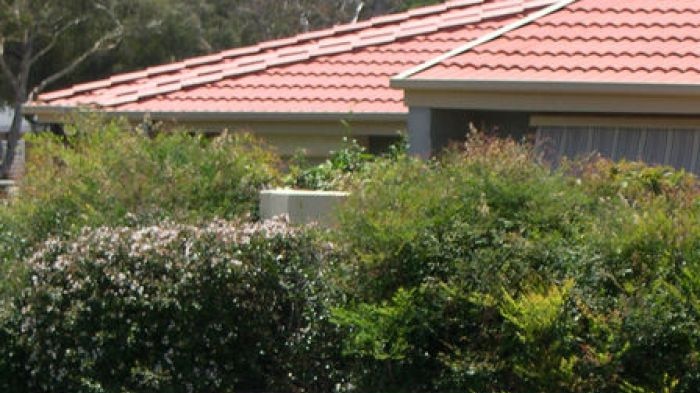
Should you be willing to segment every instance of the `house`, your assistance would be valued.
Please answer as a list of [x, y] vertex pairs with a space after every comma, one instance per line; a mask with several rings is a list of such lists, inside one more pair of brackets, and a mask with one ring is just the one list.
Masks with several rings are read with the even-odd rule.
[[671, 165], [700, 174], [700, 0], [452, 0], [445, 3], [228, 51], [122, 75], [42, 95], [24, 109], [42, 123], [60, 122], [65, 112], [87, 107], [139, 121], [146, 117], [207, 132], [244, 129], [262, 135], [287, 155], [302, 147], [319, 158], [337, 146], [342, 135], [352, 135], [372, 150], [379, 150], [395, 139], [396, 131], [407, 128], [414, 154], [428, 155], [440, 150], [451, 140], [463, 138], [470, 125], [500, 135], [533, 138], [549, 157], [576, 156], [597, 152], [615, 159], [629, 159]]
[[463, 131], [463, 124], [470, 121], [512, 135], [527, 129], [534, 133], [538, 142], [552, 157], [585, 155], [595, 151], [616, 159], [643, 160], [652, 163], [667, 164], [700, 174], [700, 1], [694, 0], [564, 0], [539, 10], [394, 77], [391, 85], [405, 90], [405, 102], [410, 107], [409, 130], [414, 151], [420, 154], [429, 154]]
[[467, 42], [492, 32], [552, 4], [556, 0], [451, 0], [444, 3], [296, 36], [150, 68], [41, 95], [25, 107], [25, 112], [40, 123], [61, 123], [66, 112], [87, 108], [103, 111], [109, 115], [124, 116], [135, 122], [148, 118], [205, 132], [217, 133], [224, 129], [250, 131], [262, 136], [287, 155], [302, 147], [310, 156], [322, 157], [339, 145], [343, 136], [350, 135], [373, 151], [380, 150], [397, 139], [398, 131], [405, 130], [408, 113], [401, 91], [390, 87], [391, 77]]

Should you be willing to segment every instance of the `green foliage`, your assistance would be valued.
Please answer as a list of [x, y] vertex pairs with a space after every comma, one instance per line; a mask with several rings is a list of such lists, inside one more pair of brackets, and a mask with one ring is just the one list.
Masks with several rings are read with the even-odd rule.
[[332, 376], [335, 337], [324, 307], [323, 268], [325, 248], [305, 232], [290, 228], [282, 221], [243, 224], [215, 221], [200, 227], [166, 224], [139, 229], [105, 228], [85, 231], [73, 241], [49, 241], [29, 262], [31, 284], [15, 302], [11, 318], [5, 318], [0, 328], [1, 351], [0, 376], [18, 372], [13, 378], [0, 380], [4, 392], [136, 392], [331, 391], [333, 386], [327, 376]]
[[285, 185], [294, 188], [320, 190], [338, 190], [345, 189], [352, 178], [365, 171], [367, 167], [374, 161], [375, 157], [367, 152], [365, 148], [353, 139], [343, 138], [343, 148], [330, 154], [330, 158], [321, 164], [311, 166], [306, 163], [303, 156], [294, 158], [284, 181]]
[[247, 214], [256, 215], [259, 189], [277, 179], [277, 157], [251, 136], [226, 134], [213, 140], [180, 132], [163, 132], [153, 137], [134, 131], [127, 125], [119, 121], [104, 123], [99, 119], [79, 117], [66, 142], [46, 134], [32, 137], [27, 176], [22, 181], [19, 197], [0, 209], [0, 266], [4, 269], [16, 268], [13, 263], [28, 255], [32, 247], [51, 236], [76, 234], [85, 226], [148, 224], [166, 217], [185, 223], [219, 217], [228, 219]]
[[700, 253], [700, 211], [698, 183], [692, 176], [666, 168], [654, 168], [634, 163], [576, 162], [555, 171], [537, 163], [537, 155], [526, 146], [473, 136], [463, 150], [454, 150], [439, 159], [427, 162], [405, 158], [368, 171], [341, 212], [342, 224], [335, 241], [343, 246], [344, 255], [335, 277], [351, 302], [336, 309], [334, 319], [346, 330], [344, 353], [354, 360], [351, 375], [359, 390], [410, 391], [530, 392], [696, 391], [700, 367], [700, 314], [698, 304]]
[[367, 179], [371, 172], [371, 168], [385, 165], [405, 157], [407, 149], [405, 137], [400, 143], [390, 146], [388, 151], [379, 157], [368, 153], [366, 148], [358, 143], [357, 140], [343, 137], [343, 148], [331, 153], [329, 159], [319, 165], [309, 165], [303, 155], [292, 158], [288, 173], [284, 179], [284, 184], [289, 187], [302, 189], [323, 190], [345, 190], [358, 180]]
[[515, 299], [506, 291], [503, 292], [503, 299], [500, 311], [502, 316], [516, 328], [518, 338], [525, 344], [531, 344], [537, 342], [539, 337], [545, 332], [551, 330], [559, 317], [562, 307], [572, 283], [568, 282], [564, 288], [554, 287], [544, 294], [535, 292], [525, 293], [521, 295], [519, 299]]
[[[384, 157], [370, 157], [354, 143], [317, 168], [292, 167], [287, 183], [315, 188], [342, 187], [353, 192], [340, 213], [340, 228], [323, 234], [333, 247], [326, 247], [308, 232], [267, 223], [233, 228], [221, 221], [201, 227], [167, 224], [145, 229], [89, 229], [73, 240], [47, 242], [29, 263], [23, 293], [0, 309], [0, 380], [6, 389], [41, 391], [183, 391], [189, 382], [197, 391], [270, 390], [284, 391], [545, 393], [696, 392], [700, 381], [700, 189], [695, 177], [673, 169], [599, 160], [567, 163], [555, 171], [539, 163], [531, 147], [473, 135], [463, 149], [456, 148], [429, 162], [412, 158], [398, 148]], [[117, 150], [98, 158], [87, 145], [75, 143], [68, 153], [39, 154], [57, 165], [54, 170], [23, 185], [29, 190], [36, 186], [35, 212], [62, 211], [56, 225], [32, 217], [28, 222], [47, 233], [74, 237], [79, 226], [108, 224], [140, 226], [164, 217], [192, 223], [218, 215], [232, 217], [251, 209], [245, 197], [227, 206], [229, 200], [275, 178], [274, 159], [251, 140], [228, 137], [216, 143], [185, 135], [149, 138], [105, 132], [105, 145]], [[21, 225], [0, 233], [8, 242], [24, 238]], [[232, 183], [218, 183], [217, 168], [235, 177]], [[248, 157], [235, 166], [228, 149]], [[109, 206], [135, 206], [118, 214]], [[64, 200], [56, 190], [64, 188], [73, 199]], [[206, 184], [195, 186], [200, 172]], [[92, 136], [73, 135], [77, 142]], [[157, 172], [164, 180], [151, 180]]]

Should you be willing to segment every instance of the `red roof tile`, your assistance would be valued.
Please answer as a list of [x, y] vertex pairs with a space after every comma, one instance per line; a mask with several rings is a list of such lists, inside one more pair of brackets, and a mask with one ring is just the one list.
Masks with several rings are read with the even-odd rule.
[[578, 0], [550, 14], [444, 61], [412, 76], [411, 80], [537, 81], [620, 83], [700, 84], [700, 0]]
[[406, 113], [401, 92], [390, 88], [389, 81], [392, 76], [477, 37], [494, 30], [554, 1], [550, 0], [452, 0], [438, 5], [419, 8], [403, 13], [379, 17], [366, 21], [303, 34], [297, 36], [151, 68], [44, 94], [28, 106], [70, 107], [88, 105], [116, 111], [154, 112], [158, 111], [249, 112]]

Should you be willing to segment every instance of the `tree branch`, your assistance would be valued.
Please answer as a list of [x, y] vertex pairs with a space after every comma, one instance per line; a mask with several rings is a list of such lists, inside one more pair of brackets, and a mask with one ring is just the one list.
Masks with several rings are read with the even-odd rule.
[[357, 23], [365, 6], [364, 1], [360, 1], [357, 6], [355, 10], [354, 16], [351, 23]]
[[32, 64], [45, 55], [52, 49], [54, 48], [62, 34], [71, 28], [78, 25], [86, 20], [86, 18], [75, 18], [68, 23], [53, 32], [51, 40], [44, 48], [33, 56], [30, 60]]
[[59, 71], [41, 81], [31, 92], [28, 97], [30, 101], [34, 100], [39, 93], [52, 83], [64, 77], [70, 73], [89, 57], [97, 52], [104, 50], [109, 50], [117, 46], [123, 36], [124, 30], [123, 26], [115, 14], [103, 4], [96, 2], [94, 5], [97, 9], [105, 13], [114, 23], [116, 27], [111, 31], [107, 33], [94, 43], [93, 46], [74, 59], [71, 63]]
[[95, 53], [104, 50], [109, 50], [117, 46], [123, 33], [123, 29], [121, 25], [101, 38], [90, 48], [77, 57], [69, 64], [61, 70], [46, 78], [37, 85], [31, 92], [28, 99], [31, 101], [50, 84], [64, 77], [70, 73], [89, 57]]

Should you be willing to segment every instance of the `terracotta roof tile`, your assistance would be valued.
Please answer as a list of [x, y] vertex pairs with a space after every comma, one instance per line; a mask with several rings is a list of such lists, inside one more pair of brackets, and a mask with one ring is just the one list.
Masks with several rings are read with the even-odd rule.
[[32, 105], [67, 107], [90, 105], [116, 111], [150, 111], [307, 112], [340, 112], [407, 113], [402, 101], [402, 92], [390, 88], [389, 81], [392, 76], [467, 41], [494, 30], [556, 0], [452, 0], [441, 4], [327, 29], [190, 59], [113, 77], [41, 95]]
[[643, 83], [669, 83], [700, 84], [700, 0], [628, 0], [622, 1], [600, 0], [578, 0], [557, 11], [440, 63], [411, 77], [412, 80], [484, 80]]

